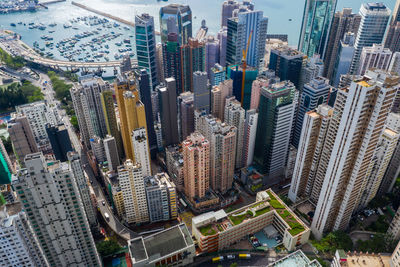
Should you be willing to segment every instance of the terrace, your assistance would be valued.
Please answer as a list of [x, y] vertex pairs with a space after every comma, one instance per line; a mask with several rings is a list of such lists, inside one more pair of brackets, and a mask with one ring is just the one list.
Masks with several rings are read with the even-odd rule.
[[226, 216], [221, 216], [214, 221], [211, 222], [200, 227], [199, 228], [200, 233], [204, 236], [214, 235], [219, 232], [222, 232], [230, 228], [241, 224], [242, 223], [255, 218], [266, 213], [275, 211], [280, 217], [289, 227], [288, 231], [293, 237], [304, 231], [305, 229], [302, 223], [298, 221], [294, 215], [286, 206], [271, 190], [267, 190], [268, 197], [263, 197], [265, 198], [253, 204], [244, 207], [226, 214]]

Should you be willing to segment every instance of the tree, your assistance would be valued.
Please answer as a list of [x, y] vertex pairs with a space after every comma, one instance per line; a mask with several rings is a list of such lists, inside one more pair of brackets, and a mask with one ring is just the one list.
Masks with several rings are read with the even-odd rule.
[[9, 135], [6, 139], [4, 136], [2, 136], [0, 137], [6, 150], [8, 154], [13, 154], [13, 150], [10, 138]]
[[96, 247], [99, 254], [103, 257], [109, 255], [111, 255], [117, 252], [123, 248], [113, 239], [108, 240], [102, 241], [96, 244]]
[[237, 262], [233, 263], [229, 266], [232, 267], [237, 267], [239, 265], [236, 263]]
[[353, 247], [353, 243], [349, 235], [342, 231], [335, 231], [330, 233], [323, 238], [319, 241], [313, 241], [313, 245], [320, 251], [325, 252], [329, 252], [333, 253], [338, 249], [342, 249], [346, 251], [350, 251]]
[[374, 235], [374, 237], [370, 240], [363, 241], [358, 239], [357, 244], [357, 250], [365, 252], [384, 253], [392, 253], [396, 245], [396, 244], [390, 236], [382, 233], [381, 233]]
[[73, 127], [77, 130], [79, 130], [79, 126], [78, 121], [76, 115], [72, 115], [70, 119], [70, 121]]

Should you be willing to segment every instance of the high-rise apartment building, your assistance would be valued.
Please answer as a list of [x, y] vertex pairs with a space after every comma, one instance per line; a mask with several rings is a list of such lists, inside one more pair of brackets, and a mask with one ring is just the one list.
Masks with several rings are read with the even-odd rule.
[[218, 85], [213, 87], [211, 91], [211, 111], [213, 116], [223, 121], [224, 119], [224, 110], [227, 98], [232, 96], [233, 94], [232, 89], [233, 91], [233, 82], [230, 78], [229, 80], [225, 80]]
[[390, 49], [393, 53], [395, 52], [399, 52], [400, 50], [400, 38], [399, 40], [400, 34], [400, 8], [399, 10], [400, 5], [400, 1], [396, 1], [396, 2], [392, 15], [387, 32], [385, 39], [385, 47]]
[[49, 107], [45, 101], [38, 101], [32, 103], [16, 106], [16, 112], [21, 115], [26, 117], [28, 121], [37, 145], [39, 150], [46, 154], [51, 152], [51, 147], [46, 130], [46, 125], [49, 124], [52, 126], [58, 125], [58, 119], [56, 109]]
[[266, 174], [267, 183], [279, 180], [283, 175], [289, 151], [289, 146], [295, 114], [295, 110], [297, 106], [298, 92], [292, 82], [288, 81], [282, 81], [261, 89], [261, 94], [259, 108], [259, 113], [256, 140], [256, 145], [254, 152], [254, 160], [261, 173]]
[[184, 180], [183, 157], [182, 150], [180, 146], [170, 146], [166, 148], [166, 162], [168, 173], [171, 179], [176, 186], [177, 190], [181, 192], [185, 191], [184, 190]]
[[149, 216], [150, 222], [166, 221], [171, 220], [177, 218], [178, 213], [177, 210], [177, 195], [176, 188], [174, 183], [170, 181], [168, 174], [164, 173], [158, 173], [157, 175], [145, 177], [145, 187], [148, 205]]
[[52, 126], [50, 124], [46, 125], [46, 130], [51, 147], [54, 155], [56, 159], [64, 163], [67, 159], [67, 152], [73, 151], [73, 150], [69, 136], [68, 131], [64, 124], [61, 124], [57, 126]]
[[306, 56], [302, 53], [295, 49], [291, 48], [287, 46], [283, 46], [271, 50], [269, 65], [269, 69], [275, 71], [275, 75], [279, 77], [282, 81], [289, 80], [294, 84], [297, 89], [301, 89], [304, 83], [302, 79], [304, 69], [306, 65]]
[[242, 160], [243, 154], [245, 123], [245, 110], [241, 107], [241, 103], [237, 101], [234, 97], [227, 98], [225, 109], [224, 122], [237, 128], [236, 139], [236, 152], [235, 169], [239, 169], [243, 167], [243, 162]]
[[[399, 208], [396, 213], [390, 224], [388, 229], [388, 233], [393, 239], [394, 240], [399, 240], [400, 236], [400, 208]], [[399, 253], [398, 250], [397, 253]]]
[[162, 43], [166, 43], [168, 39], [168, 34], [173, 33], [178, 36], [177, 40], [180, 45], [186, 44], [188, 41], [188, 39], [192, 37], [192, 13], [190, 7], [187, 5], [174, 4], [170, 4], [165, 6], [160, 9], [160, 27], [161, 39]]
[[357, 209], [360, 210], [366, 208], [368, 204], [376, 195], [378, 191], [380, 185], [384, 176], [397, 145], [400, 135], [400, 133], [392, 130], [388, 128], [385, 128], [382, 133], [372, 159], [369, 164], [365, 179], [364, 179], [361, 191], [361, 197], [359, 201]]
[[233, 12], [235, 9], [239, 9], [240, 5], [237, 1], [233, 0], [226, 0], [228, 1], [224, 1], [222, 5], [221, 20], [221, 27], [227, 26], [227, 20], [233, 16]]
[[115, 138], [113, 136], [107, 135], [103, 140], [104, 150], [106, 158], [108, 165], [108, 169], [111, 171], [117, 171], [117, 168], [120, 164], [120, 158], [118, 152], [118, 150]]
[[89, 185], [88, 184], [89, 182], [82, 167], [82, 163], [79, 154], [76, 152], [68, 152], [67, 156], [71, 170], [79, 191], [84, 209], [89, 223], [92, 228], [97, 228], [97, 224], [96, 211], [93, 205], [90, 193]]
[[195, 127], [194, 122], [194, 98], [193, 93], [189, 92], [183, 92], [178, 98], [178, 112], [179, 124], [178, 122], [180, 139], [182, 141], [193, 132], [194, 132]]
[[14, 152], [17, 158], [21, 164], [23, 164], [25, 156], [32, 153], [38, 152], [38, 148], [35, 139], [28, 121], [26, 117], [18, 115], [16, 116], [12, 116], [11, 120], [8, 121], [7, 125], [7, 129], [11, 141], [13, 146]]
[[297, 149], [299, 142], [302, 129], [304, 116], [307, 112], [316, 108], [320, 105], [324, 103], [328, 103], [329, 96], [332, 90], [331, 86], [329, 84], [329, 80], [325, 78], [321, 77], [317, 77], [309, 83], [305, 84], [300, 95], [298, 110], [296, 119], [292, 143]]
[[142, 170], [142, 174], [144, 177], [147, 176], [151, 176], [151, 168], [150, 153], [147, 136], [146, 131], [146, 129], [142, 127], [143, 128], [138, 128], [132, 131], [132, 140], [133, 148], [135, 156], [135, 162], [140, 164]]
[[258, 114], [255, 109], [251, 109], [247, 111], [246, 112], [245, 124], [243, 147], [242, 161], [243, 163], [242, 164], [247, 167], [253, 163], [253, 159], [255, 144], [257, 128], [258, 118]]
[[317, 77], [322, 77], [323, 74], [324, 64], [322, 60], [318, 54], [314, 54], [312, 57], [307, 59], [306, 65], [304, 69], [303, 78], [303, 83], [308, 83], [313, 79]]
[[208, 84], [207, 73], [198, 71], [192, 74], [193, 78], [193, 85], [194, 105], [194, 109], [199, 111], [203, 111], [204, 110], [208, 115], [210, 112], [210, 92]]
[[[381, 183], [378, 193], [381, 196], [392, 191], [397, 178], [400, 173], [400, 142], [398, 142], [397, 146], [392, 156]], [[395, 132], [400, 132], [400, 114], [393, 113], [389, 113], [386, 122], [385, 126]]]
[[357, 74], [360, 75], [364, 75], [367, 70], [372, 68], [386, 70], [388, 69], [392, 55], [392, 52], [387, 48], [383, 48], [385, 47], [381, 44], [374, 44], [370, 47], [364, 47], [361, 54], [360, 59], [359, 68]]
[[1, 243], [0, 258], [2, 266], [6, 266], [15, 267], [19, 266], [30, 267], [46, 267], [50, 266], [45, 257], [43, 251], [40, 246], [37, 236], [35, 235], [31, 225], [28, 220], [25, 211], [21, 211], [21, 207], [16, 206], [19, 204], [14, 204], [0, 206], [0, 237]]
[[303, 15], [303, 19], [300, 34], [298, 49], [303, 53], [309, 57], [312, 57], [315, 53], [324, 56], [325, 50], [330, 29], [336, 7], [337, 0], [306, 0]]
[[102, 163], [106, 161], [106, 157], [104, 149], [103, 139], [97, 136], [94, 136], [94, 137], [90, 139], [90, 147], [93, 154], [96, 159], [97, 163]]
[[328, 38], [325, 52], [324, 57], [324, 71], [323, 75], [331, 80], [333, 77], [333, 72], [335, 63], [338, 56], [339, 46], [345, 35], [345, 34], [350, 33], [356, 34], [360, 25], [361, 17], [359, 14], [353, 14], [351, 8], [343, 8], [343, 11], [338, 11], [334, 14]]
[[164, 146], [167, 146], [179, 143], [179, 138], [177, 117], [178, 117], [177, 111], [177, 107], [176, 82], [174, 78], [165, 78], [165, 84], [160, 85], [157, 87], [159, 95], [159, 101], [161, 120], [162, 131]]
[[13, 187], [16, 189], [19, 199], [24, 200], [23, 207], [27, 214], [28, 219], [33, 228], [33, 230], [38, 237], [40, 245], [51, 267], [52, 266], [101, 266], [99, 255], [97, 253], [94, 241], [92, 236], [80, 193], [73, 173], [67, 163], [53, 162], [46, 162], [41, 153], [29, 154], [25, 159], [25, 163], [26, 169], [19, 170], [13, 181]]
[[113, 93], [111, 89], [110, 90], [106, 90], [101, 93], [101, 101], [107, 130], [107, 134], [115, 138], [115, 140], [120, 158], [123, 158], [124, 153], [123, 142], [122, 144], [121, 134], [118, 127], [117, 119], [116, 119], [114, 102]]
[[74, 84], [70, 91], [75, 112], [77, 117], [82, 140], [86, 147], [89, 147], [90, 143], [90, 139], [96, 136], [103, 138], [107, 133], [106, 121], [101, 102], [101, 93], [104, 91], [109, 90], [109, 84], [100, 78], [92, 78], [83, 79], [80, 83]]
[[147, 129], [145, 108], [143, 104], [140, 100], [136, 82], [135, 78], [131, 76], [123, 77], [119, 76], [114, 84], [118, 106], [119, 110], [121, 134], [126, 158], [134, 161], [134, 153], [132, 145], [132, 140], [131, 135], [133, 130], [143, 127]]
[[228, 31], [227, 35], [226, 64], [231, 65], [236, 65], [241, 63], [243, 55], [242, 54], [244, 50], [245, 52], [248, 39], [250, 38], [249, 46], [247, 52], [247, 64], [252, 67], [261, 68], [263, 65], [265, 50], [266, 39], [268, 22], [268, 18], [263, 16], [263, 11], [254, 11], [245, 6], [241, 6], [239, 9], [235, 10], [233, 17], [228, 19], [227, 24]]
[[144, 14], [138, 15], [135, 16], [135, 39], [137, 59], [137, 63], [140, 69], [145, 69], [149, 75], [150, 87], [154, 89], [158, 83], [157, 79], [156, 52], [156, 45], [154, 23], [154, 18], [145, 12]]
[[125, 213], [124, 215], [127, 222], [132, 223], [140, 224], [149, 221], [149, 217], [147, 203], [144, 180], [140, 164], [133, 164], [132, 160], [127, 160], [124, 164], [118, 167], [118, 175], [119, 185], [122, 191]]
[[[333, 108], [325, 104], [323, 104], [318, 106], [316, 110], [308, 111], [304, 116], [296, 161], [288, 196], [294, 203], [301, 199], [309, 197], [313, 188], [319, 161], [321, 160], [322, 150], [327, 136], [327, 132], [333, 113]], [[318, 201], [311, 197], [311, 201], [315, 202]]]
[[372, 159], [389, 112], [398, 88], [400, 77], [392, 75], [380, 70], [368, 71], [363, 78], [353, 81], [350, 86], [339, 89], [337, 95], [332, 118], [328, 129], [327, 136], [323, 149], [316, 179], [318, 182], [313, 189], [318, 197], [317, 205], [311, 228], [316, 238], [321, 238], [324, 233], [332, 230], [345, 229], [348, 225], [352, 214], [357, 207], [369, 165]]
[[213, 190], [224, 193], [232, 187], [233, 177], [235, 168], [236, 150], [236, 143], [237, 127], [223, 123], [218, 119], [210, 115], [203, 113], [198, 114], [195, 114], [196, 130], [200, 132], [209, 142], [210, 146], [210, 155], [209, 159], [210, 163], [210, 185]]
[[281, 81], [279, 77], [275, 76], [275, 72], [271, 70], [267, 70], [259, 75], [256, 79], [252, 84], [251, 94], [251, 98], [250, 109], [255, 109], [257, 110], [259, 105], [261, 88], [264, 87], [268, 87], [270, 84]]
[[0, 185], [5, 184], [10, 184], [11, 182], [11, 175], [14, 169], [7, 152], [1, 139], [0, 140]]
[[185, 91], [193, 91], [194, 87], [194, 80], [193, 73], [198, 72], [204, 72], [207, 70], [206, 63], [206, 48], [205, 43], [201, 40], [196, 39], [192, 38], [189, 38], [188, 43], [180, 47], [180, 52], [181, 60], [180, 60], [182, 72], [181, 80], [182, 86], [182, 91], [176, 93], [178, 94]]
[[182, 142], [183, 153], [183, 164], [184, 182], [185, 194], [188, 199], [192, 201], [203, 198], [208, 190], [210, 185], [210, 143], [200, 132], [195, 132], [188, 136], [186, 140]]
[[354, 44], [355, 49], [352, 61], [350, 68], [350, 74], [356, 74], [359, 68], [359, 62], [363, 47], [373, 46], [371, 45], [376, 44], [381, 44], [386, 30], [387, 25], [390, 15], [390, 10], [382, 3], [366, 3], [361, 5], [359, 14], [361, 15], [361, 20], [359, 28], [356, 37], [355, 46]]

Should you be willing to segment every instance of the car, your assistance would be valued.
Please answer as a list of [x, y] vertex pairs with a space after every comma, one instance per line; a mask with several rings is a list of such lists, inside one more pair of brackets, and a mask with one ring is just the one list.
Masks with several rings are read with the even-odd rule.
[[372, 233], [370, 236], [371, 239], [375, 237], [374, 236]]
[[102, 204], [104, 207], [105, 205], [105, 201], [103, 199]]
[[227, 255], [227, 259], [231, 260], [236, 258], [235, 255]]
[[90, 183], [93, 184], [93, 180], [90, 180]]

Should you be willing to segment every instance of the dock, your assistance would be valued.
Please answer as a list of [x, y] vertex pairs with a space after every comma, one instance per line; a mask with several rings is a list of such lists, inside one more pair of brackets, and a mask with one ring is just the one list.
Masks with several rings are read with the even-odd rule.
[[[95, 9], [90, 7], [83, 4], [78, 3], [74, 1], [71, 2], [71, 4], [86, 10], [102, 16], [112, 19], [126, 25], [133, 27], [135, 26], [134, 22], [129, 21], [118, 17], [101, 11]], [[156, 35], [160, 35], [160, 32], [156, 31], [155, 32]]]

